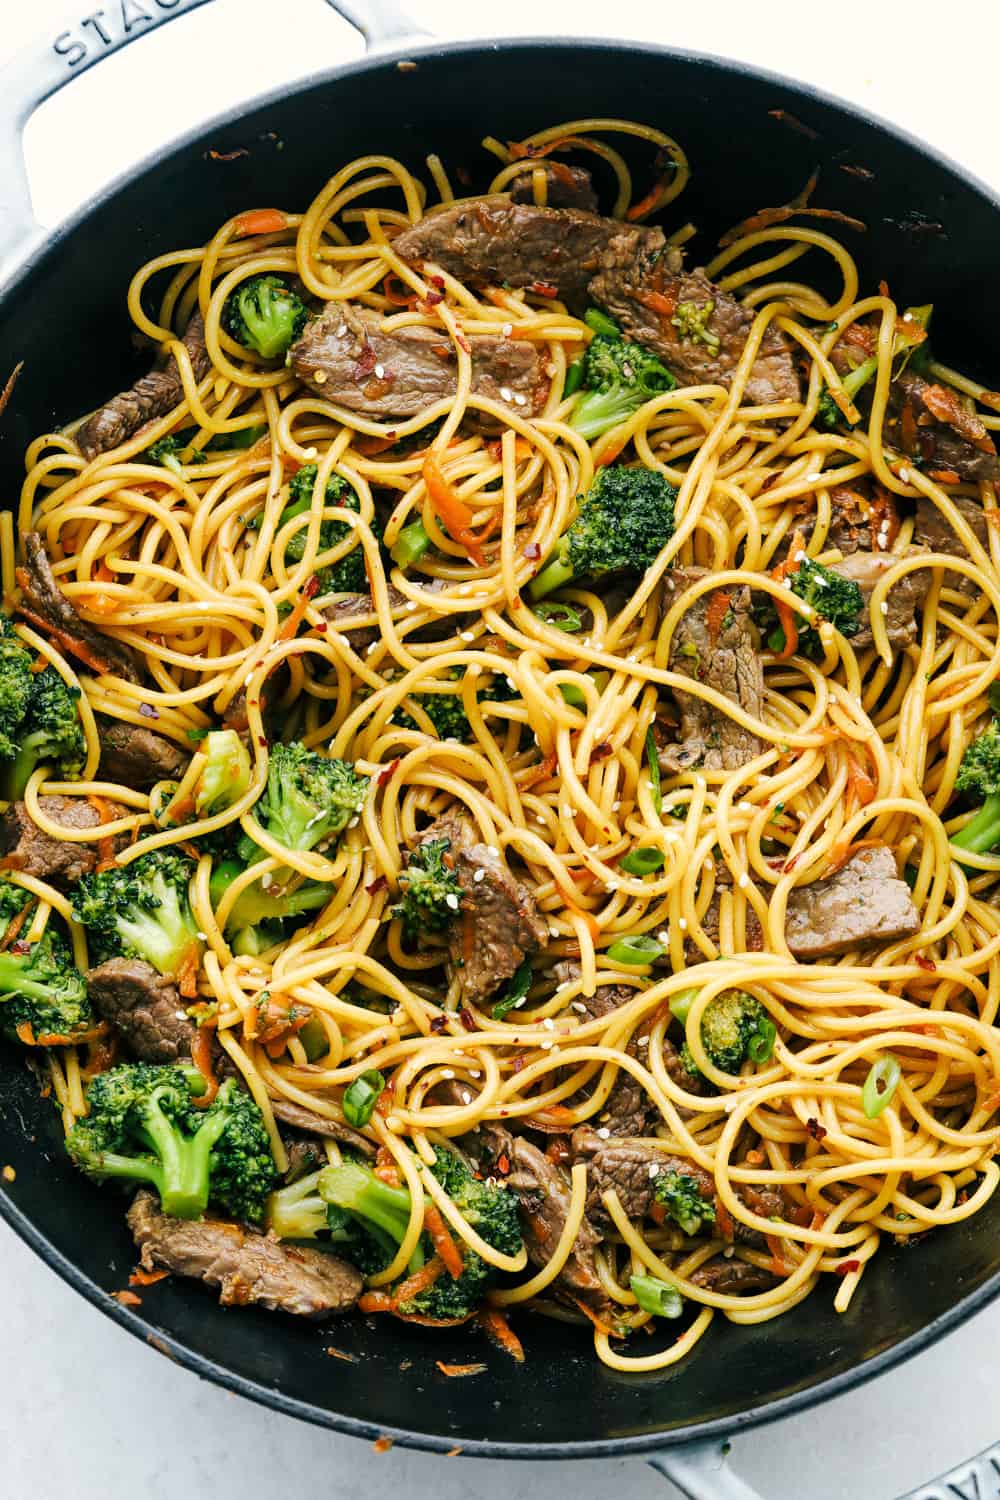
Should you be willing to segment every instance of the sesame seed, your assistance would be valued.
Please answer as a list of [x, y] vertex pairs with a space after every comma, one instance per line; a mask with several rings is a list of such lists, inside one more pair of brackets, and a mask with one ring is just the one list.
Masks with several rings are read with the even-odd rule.
[[178, 1010], [174, 1012], [174, 1017], [179, 1021], [186, 1021], [190, 1019], [184, 1010]]
[[470, 1090], [462, 1089], [460, 1095], [463, 1103], [467, 1105], [471, 1103], [473, 1098], [473, 1094]]
[[459, 638], [466, 642], [472, 642], [475, 638], [474, 632], [467, 631], [465, 632], [461, 632]]
[[574, 817], [574, 808], [570, 805], [562, 805], [560, 809], [561, 815], [564, 817]]
[[709, 856], [704, 862], [703, 868], [707, 871], [714, 870], [714, 860]]
[[599, 1138], [606, 1140], [606, 1139], [610, 1138], [611, 1132], [609, 1128], [605, 1126], [606, 1127], [599, 1127], [596, 1132]]
[[902, 467], [898, 470], [900, 480], [904, 483], [909, 483], [910, 475], [908, 468]]
[[883, 616], [887, 616], [889, 611], [888, 601], [883, 601], [880, 606], [880, 610]]
[[507, 338], [511, 337], [513, 330], [513, 326], [510, 322], [502, 324], [501, 331], [503, 337]]
[[751, 812], [754, 810], [752, 804], [742, 800], [738, 805], [738, 810], [745, 812]]
[[650, 1039], [649, 1036], [642, 1036], [637, 1039], [636, 1044], [638, 1048], [645, 1048], [649, 1046]]
[[688, 923], [686, 918], [680, 917], [678, 920], [678, 926], [681, 931], [686, 931], [688, 927]]
[[583, 1014], [587, 1014], [587, 1007], [582, 1001], [573, 1001], [571, 1004], [571, 1008], [577, 1012]]
[[454, 1069], [448, 1068], [443, 1070], [442, 1075], [443, 1078], [449, 1080], [453, 1080], [455, 1076]]
[[374, 367], [374, 374], [377, 379], [383, 379], [385, 375], [385, 368], [381, 363], [377, 363]]
[[540, 1048], [543, 1050], [551, 1050], [554, 1044], [551, 1040], [547, 1039], [540, 1042]]
[[477, 869], [473, 875], [473, 879], [474, 883], [481, 883], [485, 877], [485, 871], [482, 869]]
[[348, 328], [346, 323], [342, 323], [337, 331], [337, 337], [342, 339], [348, 335]]
[[504, 386], [500, 388], [499, 392], [501, 399], [505, 402], [510, 403], [513, 398], [513, 394], [509, 387]]
[[486, 846], [487, 853], [496, 858], [499, 858], [499, 850], [496, 846], [490, 845]]
[[648, 1168], [648, 1175], [650, 1179], [656, 1178], [660, 1172], [660, 1168], [659, 1164], [651, 1163]]
[[556, 937], [560, 936], [560, 932], [558, 927], [551, 925], [549, 931], [551, 936]]
[[416, 601], [408, 601], [405, 606], [405, 610], [408, 612], [415, 612], [419, 607]]
[[550, 1017], [545, 1017], [542, 1022], [543, 1027], [548, 1030], [555, 1030], [555, 1025], [554, 1020]]
[[455, 910], [459, 909], [459, 899], [457, 895], [453, 893], [448, 893], [446, 896], [446, 903], [450, 909]]
[[327, 371], [320, 369], [318, 369], [313, 372], [313, 380], [315, 384], [320, 385], [326, 383], [328, 376]]
[[744, 889], [748, 887], [750, 883], [748, 875], [745, 872], [741, 874], [737, 883], [740, 889]]
[[612, 810], [617, 812], [620, 808], [621, 804], [620, 800], [617, 800], [612, 803]]
[[519, 392], [515, 392], [513, 397], [514, 403], [518, 406], [522, 407], [527, 404], [525, 396]]
[[667, 929], [664, 929], [657, 933], [657, 939], [664, 944], [669, 944], [669, 933]]

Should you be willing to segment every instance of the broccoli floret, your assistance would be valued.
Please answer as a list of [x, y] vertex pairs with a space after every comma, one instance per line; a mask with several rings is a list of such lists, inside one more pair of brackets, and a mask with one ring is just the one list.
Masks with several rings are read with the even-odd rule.
[[[356, 771], [350, 762], [322, 756], [297, 742], [272, 746], [266, 789], [255, 809], [255, 817], [270, 836], [285, 848], [297, 851], [325, 850], [332, 846], [351, 820], [361, 813], [368, 795], [369, 779]], [[250, 837], [244, 836], [239, 845], [239, 855], [247, 864], [260, 857], [259, 848]], [[271, 885], [281, 885], [285, 877], [280, 869], [271, 875]]]
[[703, 1226], [715, 1222], [715, 1204], [702, 1196], [697, 1178], [672, 1170], [661, 1174], [656, 1179], [654, 1193], [655, 1199], [686, 1234], [695, 1235], [701, 1232]]
[[199, 954], [202, 944], [189, 903], [189, 883], [195, 867], [190, 858], [165, 850], [154, 850], [123, 866], [117, 866], [82, 877], [74, 895], [74, 917], [88, 929], [92, 945], [101, 960], [116, 956], [135, 957], [146, 961], [164, 975], [173, 975], [189, 964], [193, 953]]
[[[327, 1218], [334, 1236], [344, 1234], [346, 1217], [361, 1232], [347, 1252], [367, 1275], [385, 1268], [396, 1252], [409, 1223], [411, 1201], [409, 1191], [382, 1183], [367, 1164], [349, 1162], [320, 1171], [317, 1183], [319, 1194], [334, 1213]], [[460, 1160], [438, 1147], [431, 1171], [478, 1234], [492, 1247], [506, 1254], [516, 1254], [522, 1243], [515, 1197], [494, 1181], [478, 1181]], [[456, 1239], [463, 1254], [463, 1271], [456, 1279], [445, 1271], [434, 1283], [398, 1308], [404, 1316], [416, 1314], [434, 1318], [464, 1317], [474, 1310], [493, 1281], [494, 1269]], [[406, 1274], [420, 1268], [434, 1251], [429, 1235], [423, 1234]]]
[[[817, 424], [829, 429], [842, 427], [852, 429], [859, 423], [848, 423], [828, 389], [824, 388], [817, 409]], [[877, 371], [878, 363], [877, 358], [871, 357], [861, 362], [856, 368], [844, 376], [842, 384], [846, 393], [852, 400], [859, 390], [873, 378]]]
[[[354, 547], [335, 563], [318, 569], [319, 594], [365, 592], [368, 587], [364, 550], [359, 540]], [[317, 464], [307, 464], [298, 470], [291, 480], [289, 487], [290, 502], [283, 510], [279, 520], [279, 529], [296, 517], [312, 510]], [[360, 500], [353, 488], [342, 476], [334, 474], [327, 479], [323, 502], [326, 507], [336, 507], [360, 513]], [[319, 550], [323, 552], [341, 544], [352, 529], [348, 523], [325, 519], [320, 523]], [[300, 529], [290, 540], [285, 549], [286, 565], [297, 563], [304, 556], [306, 544], [306, 529]]]
[[283, 356], [301, 333], [308, 316], [308, 309], [283, 278], [272, 274], [254, 276], [241, 283], [227, 298], [222, 311], [222, 326], [236, 342], [268, 359]]
[[[45, 1044], [48, 1039], [68, 1037], [91, 1026], [95, 1020], [88, 1001], [85, 980], [75, 965], [69, 945], [51, 917], [43, 936], [32, 944], [20, 937], [0, 953], [0, 1028], [10, 1037], [17, 1036], [18, 1028], [28, 1026], [36, 1044]], [[33, 899], [29, 892], [7, 880], [0, 880], [0, 937], [4, 937], [10, 924]]]
[[[735, 1074], [749, 1055], [751, 1044], [772, 1025], [766, 1009], [757, 999], [742, 990], [731, 989], [723, 991], [711, 1000], [703, 1013], [701, 1025], [701, 1040], [710, 1061], [723, 1072]], [[681, 1058], [687, 1071], [695, 1077], [700, 1072], [686, 1041], [681, 1048]]]
[[[786, 580], [794, 594], [812, 607], [820, 618], [829, 622], [845, 637], [853, 637], [861, 629], [861, 616], [864, 610], [864, 597], [858, 584], [808, 557], [803, 557], [797, 571], [788, 575]], [[772, 651], [781, 652], [785, 645], [785, 634], [781, 624], [772, 623], [778, 619], [773, 601], [769, 596], [758, 612], [758, 619], [767, 631], [767, 644]], [[798, 650], [800, 654], [816, 658], [824, 654], [818, 631], [798, 617]]]
[[[893, 340], [893, 379], [897, 379], [909, 363], [916, 369], [925, 368], [930, 356], [927, 331], [933, 310], [933, 304], [908, 307], [899, 320]], [[860, 424], [847, 422], [828, 389], [824, 388], [817, 409], [817, 424], [829, 429], [842, 428], [852, 429]], [[858, 392], [875, 377], [878, 367], [877, 357], [869, 356], [841, 379], [846, 393], [852, 400]]]
[[26, 713], [33, 683], [31, 654], [17, 635], [9, 616], [0, 612], [0, 758], [8, 760], [17, 755], [19, 730]]
[[974, 799], [982, 804], [973, 816], [958, 833], [952, 835], [951, 843], [958, 848], [975, 853], [988, 853], [1000, 846], [1000, 717], [994, 717], [986, 729], [965, 750], [955, 781], [955, 790]]
[[67, 1151], [81, 1171], [101, 1182], [112, 1178], [150, 1183], [157, 1191], [164, 1213], [189, 1220], [202, 1216], [210, 1199], [238, 1217], [257, 1221], [277, 1177], [262, 1116], [252, 1098], [229, 1079], [220, 1088], [211, 1106], [198, 1110], [191, 1101], [205, 1092], [205, 1078], [193, 1067], [123, 1064], [96, 1076], [87, 1088], [88, 1115], [74, 1126], [66, 1138]]
[[460, 908], [463, 892], [455, 868], [445, 860], [450, 856], [450, 841], [445, 837], [426, 840], [411, 852], [407, 865], [400, 873], [401, 901], [392, 908], [391, 914], [401, 919], [405, 936], [416, 939], [429, 931], [440, 931], [448, 926]]
[[655, 396], [676, 388], [677, 381], [661, 362], [637, 344], [615, 337], [598, 335], [591, 342], [583, 358], [581, 382], [586, 392], [577, 403], [569, 425], [590, 441], [626, 419]]
[[598, 579], [614, 573], [642, 573], [653, 563], [673, 534], [676, 491], [658, 471], [638, 467], [610, 466], [601, 469], [582, 502], [578, 515], [564, 535], [552, 557], [528, 587], [529, 596], [536, 601], [576, 579]]
[[[267, 1200], [265, 1211], [265, 1227], [280, 1239], [313, 1239], [329, 1230], [328, 1205], [318, 1192], [318, 1185], [322, 1168], [272, 1193]], [[350, 1238], [345, 1232], [343, 1238]]]
[[239, 800], [248, 790], [252, 777], [252, 767], [248, 750], [236, 730], [218, 730], [207, 733], [197, 749], [206, 759], [197, 779], [194, 790], [195, 809], [199, 818], [207, 818], [225, 810]]
[[16, 732], [17, 745], [13, 760], [4, 768], [0, 783], [4, 795], [10, 800], [20, 799], [31, 775], [39, 764], [45, 763], [64, 778], [73, 778], [78, 774], [86, 758], [86, 743], [78, 712], [79, 690], [68, 686], [53, 667], [47, 666], [32, 677], [24, 717]]
[[[283, 891], [265, 891], [261, 881], [257, 880], [240, 893], [227, 920], [226, 933], [234, 952], [242, 954], [255, 954], [265, 951], [281, 940], [284, 922], [320, 908], [331, 898], [332, 886], [309, 881]], [[210, 891], [213, 907], [217, 908], [230, 885], [246, 868], [233, 859], [216, 864], [211, 875]]]
[[139, 455], [141, 459], [149, 463], [168, 468], [175, 473], [181, 473], [183, 467], [178, 456], [188, 445], [196, 429], [189, 429], [178, 433], [169, 433], [152, 444]]
[[[453, 739], [467, 743], [474, 737], [465, 708], [462, 693], [458, 692], [417, 694], [414, 699], [429, 717], [439, 739]], [[400, 726], [419, 732], [420, 727], [411, 715], [398, 711], [393, 720]], [[450, 675], [453, 680], [459, 682], [464, 676], [464, 669], [452, 668]]]

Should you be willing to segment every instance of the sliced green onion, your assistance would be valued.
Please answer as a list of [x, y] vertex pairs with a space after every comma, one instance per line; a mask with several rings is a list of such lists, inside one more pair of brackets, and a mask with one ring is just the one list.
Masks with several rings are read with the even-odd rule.
[[329, 1038], [325, 1027], [317, 1015], [313, 1014], [299, 1031], [298, 1036], [306, 1053], [307, 1059], [311, 1064], [329, 1053]]
[[652, 726], [649, 727], [646, 737], [646, 755], [649, 772], [652, 798], [654, 809], [658, 816], [662, 816], [662, 809], [663, 805], [660, 770], [657, 747]]
[[620, 340], [622, 336], [620, 326], [597, 307], [591, 307], [585, 312], [583, 322], [596, 334], [609, 339]]
[[620, 861], [620, 867], [628, 873], [642, 876], [661, 869], [665, 862], [665, 858], [661, 850], [653, 847], [644, 847], [632, 851]]
[[691, 1006], [699, 993], [699, 988], [691, 988], [680, 991], [669, 1000], [669, 1007], [674, 1018], [682, 1024], [686, 1025]]
[[560, 691], [565, 701], [568, 705], [584, 711], [586, 707], [586, 699], [582, 690], [574, 684], [560, 684]]
[[210, 728], [194, 728], [186, 731], [186, 738], [190, 741], [196, 743], [204, 739], [210, 732]]
[[500, 1021], [513, 1009], [520, 1007], [528, 993], [533, 979], [533, 971], [529, 961], [525, 959], [515, 972], [505, 993], [492, 1009], [491, 1014], [494, 1020]]
[[532, 613], [544, 623], [568, 633], [576, 633], [583, 628], [582, 616], [571, 606], [562, 602], [543, 602], [532, 607]]
[[607, 949], [607, 956], [614, 962], [637, 965], [650, 963], [664, 954], [666, 950], [657, 940], [645, 934], [636, 934], [616, 941]]
[[871, 1067], [862, 1089], [862, 1103], [865, 1116], [870, 1119], [877, 1118], [890, 1103], [895, 1093], [901, 1077], [901, 1069], [898, 1061], [893, 1054], [887, 1053]]
[[256, 424], [237, 430], [216, 434], [206, 443], [204, 451], [213, 451], [244, 450], [252, 447], [270, 430], [266, 424]]
[[669, 1319], [675, 1319], [681, 1316], [683, 1311], [683, 1299], [680, 1293], [675, 1287], [660, 1279], [649, 1275], [633, 1275], [630, 1279], [630, 1288], [640, 1308], [645, 1312]]
[[344, 1115], [349, 1124], [357, 1128], [361, 1128], [368, 1124], [375, 1109], [379, 1097], [385, 1086], [385, 1080], [383, 1074], [377, 1070], [371, 1069], [363, 1073], [348, 1087], [343, 1096], [342, 1105]]
[[777, 1034], [775, 1024], [769, 1018], [765, 1018], [759, 1024], [755, 1032], [750, 1038], [747, 1044], [747, 1052], [750, 1059], [757, 1064], [769, 1062], [773, 1054]]
[[419, 560], [430, 547], [430, 538], [422, 522], [418, 520], [403, 528], [400, 532], [390, 551], [391, 558], [399, 567], [404, 568]]
[[566, 371], [563, 389], [563, 396], [566, 397], [576, 393], [581, 387], [583, 383], [584, 363], [584, 357], [581, 355], [572, 361]]

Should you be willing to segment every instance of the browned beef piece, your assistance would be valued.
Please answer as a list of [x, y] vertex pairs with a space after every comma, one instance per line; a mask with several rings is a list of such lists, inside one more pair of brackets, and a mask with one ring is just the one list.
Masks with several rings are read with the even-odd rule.
[[24, 536], [25, 565], [17, 569], [17, 580], [23, 596], [16, 608], [26, 619], [97, 672], [117, 675], [133, 683], [141, 682], [141, 674], [132, 652], [108, 634], [81, 619], [71, 602], [59, 587], [40, 536], [33, 531]]
[[[352, 628], [343, 628], [351, 620], [369, 615], [373, 612], [374, 606], [370, 592], [342, 595], [323, 609], [324, 618], [344, 637], [355, 652], [362, 652], [379, 638], [379, 628], [377, 624], [359, 626]], [[389, 583], [388, 590], [390, 608], [394, 619], [404, 618], [408, 612], [409, 600], [397, 589]]]
[[[546, 206], [550, 208], [568, 208], [597, 213], [598, 201], [590, 173], [584, 168], [553, 160], [535, 162], [535, 168], [541, 167], [545, 175], [546, 187]], [[511, 198], [518, 203], [534, 203], [533, 171], [528, 171], [514, 179], [509, 188]]]
[[189, 758], [189, 754], [171, 740], [149, 729], [129, 723], [98, 716], [97, 723], [101, 752], [98, 775], [104, 780], [116, 782], [137, 790], [149, 787], [161, 780], [179, 778]]
[[[885, 574], [898, 564], [901, 556], [910, 556], [923, 549], [912, 548], [903, 554], [857, 552], [832, 567], [834, 572], [860, 585], [865, 607], [860, 630], [848, 638], [855, 651], [865, 650], [873, 644], [874, 638], [870, 623], [869, 602], [873, 591]], [[915, 639], [918, 631], [917, 611], [923, 606], [932, 577], [928, 570], [922, 569], [902, 577], [890, 590], [886, 602], [885, 622], [889, 643], [894, 646], [906, 645]]]
[[[743, 352], [755, 313], [713, 284], [700, 269], [683, 272], [676, 257], [664, 268], [668, 274], [650, 277], [640, 262], [621, 262], [606, 254], [600, 274], [590, 283], [590, 294], [620, 325], [624, 333], [658, 356], [684, 386], [709, 384], [729, 387]], [[749, 406], [801, 400], [801, 386], [789, 340], [770, 324], [744, 387], [743, 403]]]
[[677, 251], [667, 252], [662, 229], [629, 225], [574, 208], [539, 207], [500, 196], [462, 200], [433, 212], [395, 238], [392, 248], [405, 260], [416, 263], [430, 262], [469, 285], [504, 284], [518, 288], [540, 285], [553, 289], [560, 299], [579, 306], [586, 300], [588, 284], [601, 265], [628, 265], [639, 280], [665, 257], [674, 270], [681, 264]]
[[459, 973], [463, 997], [476, 1003], [486, 998], [513, 975], [524, 959], [549, 943], [548, 927], [539, 915], [529, 889], [514, 878], [498, 851], [480, 842], [478, 830], [469, 818], [459, 813], [451, 813], [439, 819], [423, 833], [421, 843], [440, 838], [448, 839], [464, 898], [448, 933], [449, 960], [452, 971]]
[[[23, 802], [14, 802], [0, 816], [0, 850], [6, 857], [8, 867], [50, 883], [62, 889], [74, 886], [82, 876], [93, 872], [98, 861], [97, 839], [91, 842], [71, 842], [53, 838], [36, 826]], [[101, 822], [100, 814], [84, 797], [53, 796], [39, 797], [39, 806], [45, 815], [68, 829], [97, 829]], [[126, 815], [127, 810], [116, 804], [108, 804], [115, 819]], [[115, 836], [115, 851], [125, 846], [125, 836]]]
[[[164, 368], [154, 370], [143, 376], [129, 389], [117, 395], [87, 419], [76, 434], [77, 445], [88, 460], [125, 442], [146, 423], [167, 414], [183, 400], [183, 387], [176, 362], [171, 355]], [[196, 380], [203, 379], [211, 365], [205, 344], [204, 327], [200, 313], [194, 313], [181, 340], [189, 353]]]
[[[954, 471], [963, 479], [975, 482], [1000, 479], [1000, 464], [993, 440], [979, 417], [966, 409], [959, 394], [950, 387], [928, 382], [915, 372], [906, 370], [892, 382], [884, 434], [887, 442], [905, 454], [920, 457], [928, 468]], [[915, 441], [907, 440], [914, 423], [916, 432]]]
[[[751, 592], [747, 587], [731, 591], [729, 603], [717, 634], [712, 634], [707, 617], [714, 593], [702, 594], [681, 617], [671, 642], [669, 670], [712, 687], [750, 714], [759, 717], [763, 709], [763, 672], [759, 651], [759, 635], [751, 617]], [[675, 694], [682, 715], [678, 742], [659, 751], [660, 766], [670, 774], [699, 766], [711, 770], [739, 768], [761, 753], [761, 741], [704, 700], [680, 691]], [[675, 569], [665, 576], [668, 607], [679, 594], [705, 576], [704, 568]]]
[[[442, 398], [453, 396], [457, 386], [457, 354], [448, 334], [417, 325], [383, 333], [380, 314], [335, 302], [318, 318], [308, 323], [300, 339], [291, 348], [291, 363], [296, 375], [325, 400], [374, 420], [402, 419], [415, 416]], [[534, 342], [483, 335], [468, 337], [472, 361], [472, 393], [504, 405], [519, 416], [531, 416], [543, 405], [548, 383], [544, 372], [545, 352]]]
[[[966, 548], [933, 502], [922, 495], [917, 502], [914, 520], [913, 540], [935, 552], [968, 558]], [[951, 495], [951, 500], [985, 550], [989, 553], [989, 524], [982, 504], [963, 496]], [[944, 579], [945, 585], [971, 595], [978, 591], [974, 580], [955, 572], [947, 572]]]
[[[702, 919], [703, 930], [717, 949], [720, 944], [720, 917], [721, 895], [724, 890], [731, 890], [733, 883], [732, 874], [724, 860], [716, 859], [713, 893]], [[763, 933], [756, 913], [748, 903], [745, 920], [746, 951], [757, 952], [763, 949]], [[705, 954], [689, 937], [684, 945], [689, 964], [704, 962]], [[701, 1092], [697, 1088], [691, 1092]]]
[[282, 1139], [288, 1158], [288, 1166], [284, 1175], [284, 1181], [290, 1184], [326, 1165], [327, 1159], [320, 1140], [316, 1137], [296, 1130], [287, 1129], [281, 1132]]
[[271, 1108], [276, 1119], [313, 1136], [332, 1139], [349, 1146], [365, 1155], [374, 1156], [376, 1147], [370, 1140], [349, 1126], [320, 1115], [290, 1100], [278, 1098], [270, 1098]]
[[[512, 1170], [506, 1180], [509, 1189], [517, 1194], [526, 1249], [533, 1264], [543, 1266], [551, 1259], [567, 1217], [571, 1197], [569, 1181], [564, 1171], [549, 1160], [537, 1146], [519, 1135], [512, 1138], [511, 1156]], [[615, 1307], [603, 1290], [594, 1266], [594, 1252], [602, 1237], [584, 1216], [579, 1232], [564, 1266], [551, 1288], [559, 1299], [575, 1306], [582, 1303], [598, 1316], [614, 1322]]]
[[332, 1254], [309, 1247], [287, 1244], [242, 1225], [210, 1218], [194, 1221], [171, 1218], [159, 1212], [156, 1196], [142, 1189], [136, 1196], [126, 1216], [145, 1270], [161, 1267], [220, 1288], [219, 1302], [225, 1306], [255, 1305], [300, 1316], [315, 1317], [349, 1311], [356, 1303], [363, 1287], [362, 1277], [353, 1266]]
[[793, 889], [788, 898], [784, 936], [794, 957], [804, 960], [832, 958], [872, 942], [887, 944], [915, 934], [920, 928], [920, 917], [905, 881], [898, 878], [894, 854], [886, 845], [859, 849], [841, 869], [827, 878]]
[[94, 1010], [115, 1027], [131, 1053], [141, 1061], [160, 1064], [189, 1060], [197, 1028], [186, 1012], [185, 1003], [173, 981], [159, 973], [143, 960], [118, 957], [90, 969], [86, 975], [88, 998]]
[[689, 1279], [698, 1286], [721, 1295], [745, 1295], [769, 1290], [777, 1284], [778, 1279], [771, 1272], [735, 1257], [717, 1256], [700, 1266]]
[[[674, 1172], [693, 1179], [701, 1196], [711, 1204], [716, 1217], [711, 1233], [758, 1246], [765, 1243], [761, 1232], [732, 1219], [732, 1231], [728, 1230], [730, 1216], [717, 1196], [713, 1177], [693, 1162], [637, 1141], [612, 1137], [605, 1140], [586, 1125], [575, 1130], [572, 1140], [574, 1156], [588, 1160], [587, 1216], [599, 1221], [606, 1216], [601, 1195], [614, 1188], [628, 1218], [634, 1221], [646, 1217], [654, 1204], [657, 1179], [663, 1174]], [[738, 1195], [751, 1211], [766, 1218], [781, 1217], [784, 1211], [783, 1200], [778, 1192], [740, 1187]]]

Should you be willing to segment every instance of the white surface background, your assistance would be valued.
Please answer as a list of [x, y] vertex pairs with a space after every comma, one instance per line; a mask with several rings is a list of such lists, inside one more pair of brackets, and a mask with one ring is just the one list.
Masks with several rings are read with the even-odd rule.
[[[543, 1486], [557, 1499], [596, 1500], [611, 1493], [626, 1500], [675, 1500], [675, 1491], [638, 1461], [559, 1465], [503, 1465], [394, 1452], [378, 1457], [365, 1445], [304, 1426], [209, 1387], [121, 1332], [63, 1285], [0, 1225], [0, 1454], [0, 1500], [169, 1500], [206, 1494], [260, 1500], [291, 1494], [334, 1500], [387, 1490], [420, 1500], [525, 1500]], [[611, 15], [618, 35], [733, 56], [812, 82], [904, 124], [1000, 188], [1000, 162], [994, 118], [1000, 22], [994, 0], [879, 0], [824, 7], [786, 0], [751, 6], [740, 0], [680, 6], [642, 0], [546, 0], [543, 25], [537, 0], [505, 0], [501, 15], [450, 0], [409, 0], [413, 14], [438, 35], [608, 34]], [[28, 153], [38, 216], [51, 225], [108, 179], [185, 129], [257, 92], [360, 55], [359, 38], [318, 0], [219, 0], [90, 72], [45, 107], [28, 129]], [[890, 1500], [984, 1447], [1000, 1435], [996, 1393], [1000, 1303], [911, 1364], [815, 1411], [736, 1439], [733, 1465], [770, 1500]], [[0, 65], [40, 33], [47, 40], [65, 28], [70, 0], [1, 1]], [[75, 7], [70, 21], [98, 7]]]

